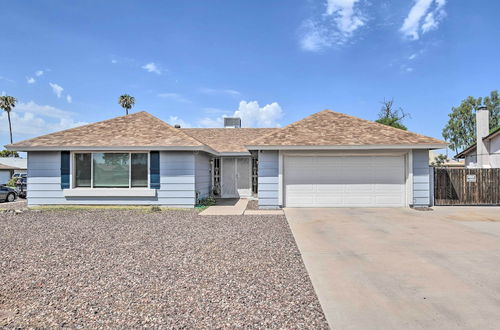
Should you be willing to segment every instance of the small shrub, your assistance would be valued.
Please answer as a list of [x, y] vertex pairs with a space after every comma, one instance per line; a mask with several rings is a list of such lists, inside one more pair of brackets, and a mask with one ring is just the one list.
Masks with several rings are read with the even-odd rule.
[[201, 206], [212, 206], [216, 204], [216, 201], [214, 197], [206, 197], [208, 198], [201, 199], [198, 204]]
[[160, 206], [156, 205], [152, 205], [151, 208], [151, 212], [161, 212], [162, 210]]
[[18, 179], [19, 178], [14, 178], [14, 177], [10, 179], [6, 184], [6, 185], [10, 187], [14, 187], [14, 188], [16, 187], [16, 183]]

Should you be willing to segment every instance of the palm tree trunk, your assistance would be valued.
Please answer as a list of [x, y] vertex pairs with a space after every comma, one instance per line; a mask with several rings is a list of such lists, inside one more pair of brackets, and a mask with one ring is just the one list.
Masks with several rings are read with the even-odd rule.
[[7, 114], [8, 112], [9, 129], [10, 133], [10, 142], [12, 145], [13, 141], [12, 133], [11, 120], [10, 113], [8, 110]]

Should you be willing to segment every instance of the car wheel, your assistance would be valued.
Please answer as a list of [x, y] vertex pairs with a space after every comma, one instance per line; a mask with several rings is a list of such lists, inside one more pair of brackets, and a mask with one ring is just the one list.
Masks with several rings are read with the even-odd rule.
[[13, 193], [9, 193], [6, 198], [6, 201], [9, 202], [13, 202], [15, 199], [15, 195]]

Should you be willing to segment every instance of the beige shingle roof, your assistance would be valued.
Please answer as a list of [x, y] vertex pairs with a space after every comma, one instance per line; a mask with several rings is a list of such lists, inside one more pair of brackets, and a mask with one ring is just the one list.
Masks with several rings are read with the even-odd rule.
[[21, 168], [20, 168], [13, 166], [1, 163], [0, 164], [0, 170], [21, 170]]
[[163, 147], [167, 146], [186, 147], [203, 147], [204, 144], [180, 130], [173, 127], [161, 120], [146, 112], [143, 111], [132, 114], [90, 124], [54, 133], [49, 134], [15, 143], [6, 147], [19, 150], [24, 148], [43, 147], [145, 147]]
[[438, 144], [443, 145], [447, 143], [440, 140], [370, 121], [329, 110], [325, 110], [314, 114], [260, 138], [245, 144], [249, 146], [338, 146], [371, 145], [401, 145]]
[[183, 128], [182, 131], [219, 152], [248, 152], [248, 149], [244, 145], [257, 138], [277, 131], [279, 128]]

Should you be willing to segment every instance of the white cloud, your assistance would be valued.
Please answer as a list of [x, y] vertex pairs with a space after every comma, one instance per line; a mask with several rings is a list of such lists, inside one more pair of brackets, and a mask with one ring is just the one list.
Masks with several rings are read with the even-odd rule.
[[438, 28], [439, 24], [444, 18], [446, 15], [444, 8], [447, 0], [415, 0], [414, 4], [410, 10], [400, 30], [401, 33], [407, 38], [414, 40], [418, 40], [421, 35]]
[[159, 97], [168, 99], [173, 100], [177, 102], [184, 103], [190, 103], [192, 102], [180, 94], [174, 93], [161, 93], [157, 95], [159, 96]]
[[[261, 107], [257, 101], [245, 102], [247, 101], [241, 101], [237, 110], [231, 113], [224, 110], [214, 109], [215, 110], [225, 112], [225, 113], [217, 117], [205, 117], [197, 121], [196, 125], [192, 125], [176, 116], [170, 116], [169, 123], [173, 125], [177, 123], [184, 127], [223, 127], [224, 118], [229, 116], [242, 118], [242, 127], [280, 127], [279, 121], [283, 116], [283, 112], [281, 106], [276, 102]], [[204, 108], [206, 109], [212, 109], [214, 108]]]
[[33, 84], [37, 81], [32, 77], [26, 77], [28, 85], [29, 84]]
[[161, 73], [161, 71], [157, 65], [153, 62], [145, 64], [140, 68], [142, 68], [149, 72], [158, 74], [159, 76]]
[[302, 24], [300, 30], [300, 45], [303, 50], [310, 51], [319, 51], [325, 48], [342, 45], [346, 44], [354, 35], [354, 32], [365, 25], [366, 19], [359, 8], [362, 1], [358, 0], [326, 0], [326, 9], [322, 15], [318, 17], [305, 20]]
[[[13, 133], [15, 140], [19, 141], [21, 139], [29, 138], [44, 134], [87, 124], [86, 122], [81, 122], [74, 119], [75, 113], [63, 110], [47, 105], [39, 105], [32, 101], [25, 103], [19, 102], [11, 113], [12, 125]], [[8, 134], [8, 125], [0, 125], [0, 134]], [[7, 113], [3, 112], [0, 115], [0, 121], [6, 124], [7, 117]]]
[[47, 117], [53, 118], [60, 119], [60, 118], [69, 119], [76, 115], [74, 112], [67, 111], [56, 108], [52, 106], [46, 105], [39, 105], [32, 101], [25, 103], [19, 102], [13, 110], [17, 112], [27, 113], [31, 113], [42, 116]]
[[53, 91], [55, 95], [59, 98], [62, 96], [62, 92], [64, 91], [64, 88], [59, 85], [55, 83], [49, 83], [49, 84]]
[[66, 99], [68, 103], [72, 103], [72, 99], [71, 95], [68, 94], [66, 97]]
[[223, 127], [223, 118], [227, 116], [225, 115], [217, 118], [213, 118], [205, 117], [198, 121], [199, 126], [204, 127], [210, 127], [208, 128], [217, 127]]
[[274, 127], [279, 126], [278, 121], [283, 116], [283, 112], [280, 105], [276, 102], [260, 107], [257, 101], [245, 102], [247, 101], [241, 101], [238, 109], [234, 114], [235, 117], [240, 117], [242, 120], [242, 126], [247, 127]]
[[183, 120], [177, 116], [170, 116], [168, 120], [168, 123], [172, 126], [176, 125], [180, 125], [181, 127], [186, 128], [191, 127], [191, 125], [187, 122]]
[[118, 61], [116, 59], [112, 59], [111, 62], [112, 64], [116, 64]]
[[415, 54], [411, 54], [408, 58], [409, 60], [413, 60], [418, 56], [417, 53], [413, 53]]
[[15, 81], [3, 76], [0, 76], [0, 80], [2, 80], [12, 83], [16, 82]]
[[43, 75], [44, 73], [44, 71], [43, 70], [39, 70], [35, 72], [35, 75], [38, 77]]
[[223, 94], [236, 97], [241, 95], [242, 94], [238, 91], [233, 89], [219, 89], [205, 88], [201, 88], [200, 91], [201, 93], [208, 94], [216, 95], [219, 94]]

